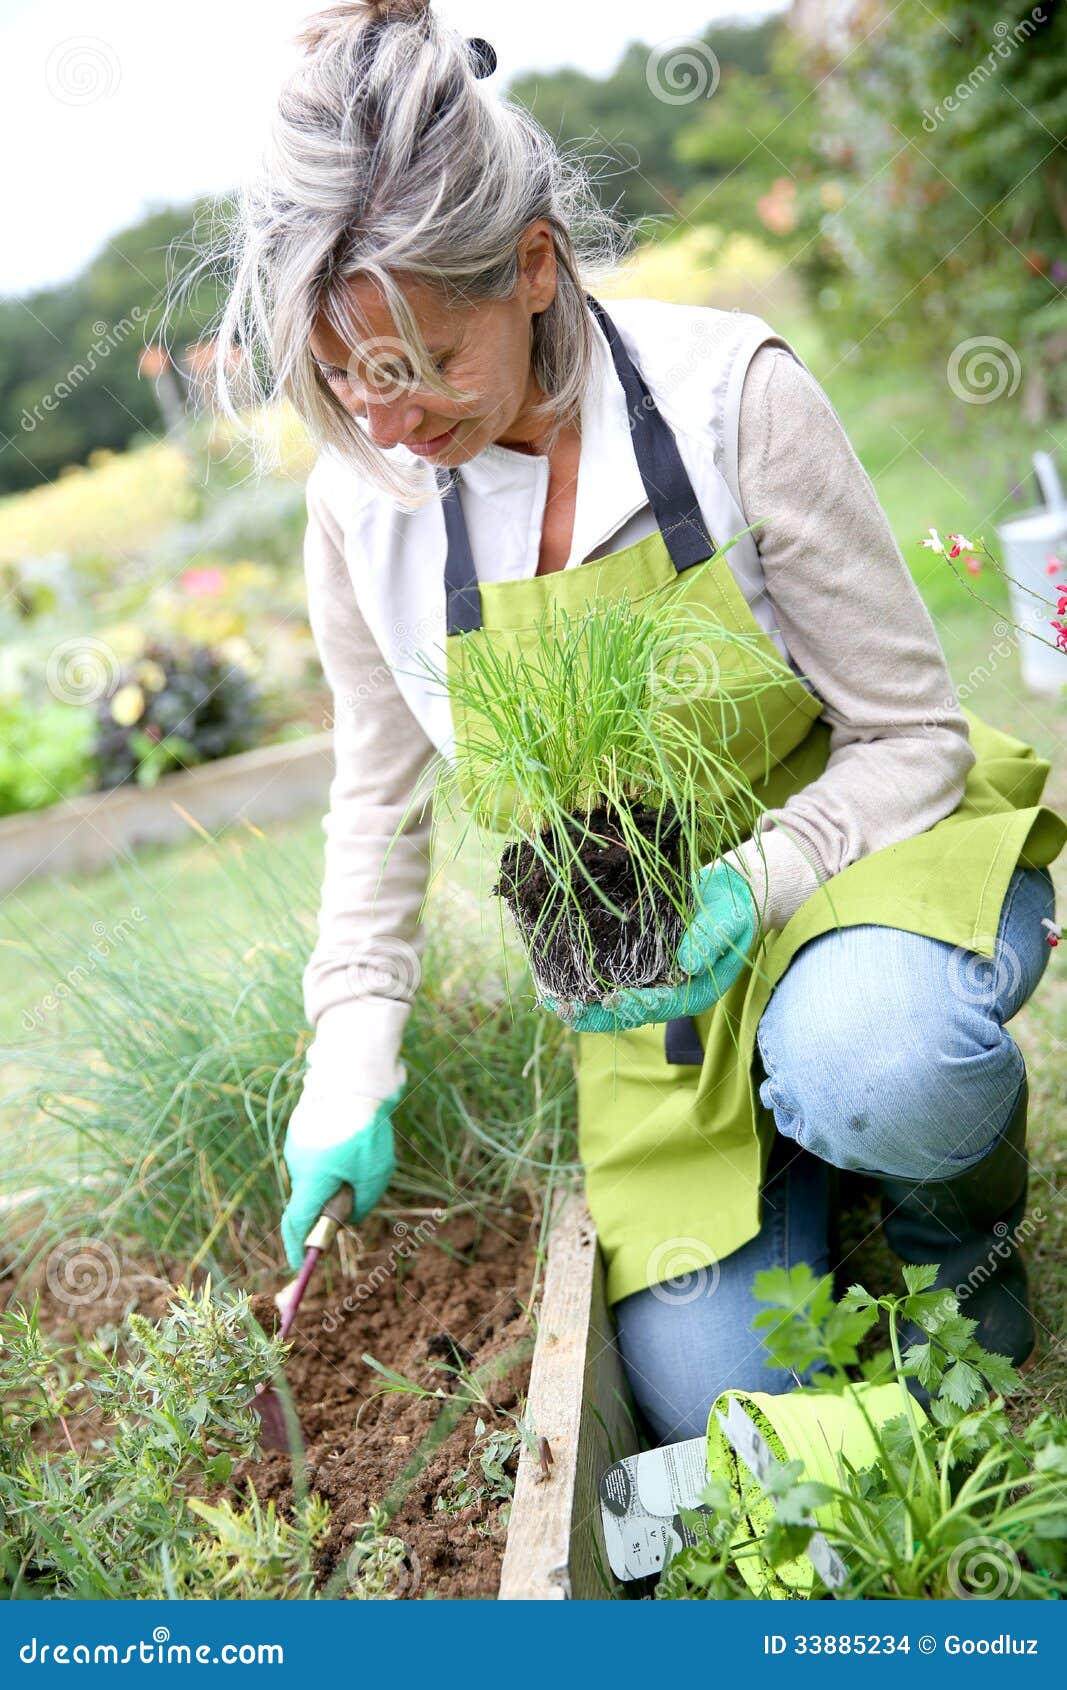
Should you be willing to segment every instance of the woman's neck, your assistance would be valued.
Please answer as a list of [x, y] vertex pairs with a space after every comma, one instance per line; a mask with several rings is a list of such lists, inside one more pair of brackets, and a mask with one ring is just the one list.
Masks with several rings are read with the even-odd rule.
[[495, 438], [494, 444], [530, 455], [547, 455], [551, 431], [545, 427], [544, 416], [538, 417], [532, 415], [538, 407], [544, 404], [546, 397], [531, 370], [523, 400], [518, 412], [512, 422], [503, 433]]

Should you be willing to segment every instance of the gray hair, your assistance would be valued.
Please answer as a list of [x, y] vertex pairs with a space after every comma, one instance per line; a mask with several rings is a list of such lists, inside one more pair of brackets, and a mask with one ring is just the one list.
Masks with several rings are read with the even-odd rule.
[[[467, 398], [438, 373], [395, 276], [400, 274], [436, 285], [450, 304], [508, 299], [518, 283], [518, 240], [529, 223], [542, 218], [550, 225], [557, 263], [557, 296], [532, 322], [532, 370], [547, 399], [533, 414], [550, 439], [578, 417], [592, 367], [595, 340], [584, 291], [615, 270], [629, 239], [623, 223], [599, 203], [585, 167], [564, 157], [544, 128], [518, 103], [489, 90], [476, 75], [465, 38], [434, 15], [427, 0], [356, 0], [314, 15], [297, 39], [304, 56], [280, 93], [270, 145], [259, 179], [244, 190], [227, 234], [224, 257], [232, 282], [218, 325], [213, 384], [219, 408], [234, 421], [244, 408], [287, 397], [318, 447], [333, 447], [377, 486], [411, 510], [437, 495], [421, 463], [409, 467], [384, 454], [333, 394], [310, 353], [309, 337], [317, 319], [328, 323], [349, 346], [356, 338], [347, 284], [356, 276], [374, 278], [391, 311], [399, 333], [381, 360], [383, 383], [399, 344], [411, 379], [455, 401]], [[377, 380], [379, 355], [367, 352]]]

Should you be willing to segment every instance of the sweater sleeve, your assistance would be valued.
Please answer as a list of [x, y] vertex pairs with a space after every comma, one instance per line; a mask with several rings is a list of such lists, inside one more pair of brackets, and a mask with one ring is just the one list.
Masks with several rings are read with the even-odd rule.
[[332, 695], [335, 766], [323, 828], [326, 842], [317, 938], [303, 975], [304, 1008], [315, 1035], [308, 1061], [322, 1079], [352, 1095], [380, 1102], [405, 1078], [398, 1058], [402, 1034], [419, 979], [425, 942], [421, 913], [429, 878], [431, 810], [428, 776], [437, 753], [410, 710], [361, 613], [344, 556], [342, 533], [322, 498], [314, 469], [308, 481], [304, 559], [310, 622], [320, 661]]
[[738, 848], [765, 926], [779, 929], [822, 882], [865, 855], [926, 830], [957, 807], [975, 757], [933, 623], [897, 545], [875, 492], [826, 393], [802, 363], [783, 347], [763, 346], [752, 356], [743, 386], [739, 427], [738, 489], [747, 520], [754, 528], [768, 593], [791, 660], [823, 703], [822, 717], [830, 726], [830, 758], [821, 776], [762, 817], [757, 837]]

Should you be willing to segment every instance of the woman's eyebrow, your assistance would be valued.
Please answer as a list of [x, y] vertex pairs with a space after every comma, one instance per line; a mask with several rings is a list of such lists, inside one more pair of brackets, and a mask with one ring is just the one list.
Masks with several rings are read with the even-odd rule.
[[[439, 359], [444, 356], [449, 356], [455, 351], [457, 343], [453, 340], [438, 344], [427, 343], [427, 351], [431, 358]], [[349, 364], [341, 365], [326, 358], [318, 357], [313, 354], [313, 360], [318, 368], [324, 372], [337, 372], [343, 374], [348, 374]]]

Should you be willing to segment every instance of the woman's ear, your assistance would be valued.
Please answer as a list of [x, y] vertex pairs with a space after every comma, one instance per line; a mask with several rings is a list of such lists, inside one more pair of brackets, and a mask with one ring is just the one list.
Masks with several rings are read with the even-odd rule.
[[525, 291], [525, 305], [532, 315], [537, 315], [548, 309], [555, 299], [557, 286], [557, 269], [555, 248], [551, 227], [546, 219], [538, 219], [529, 225], [520, 238], [518, 247], [520, 288]]

